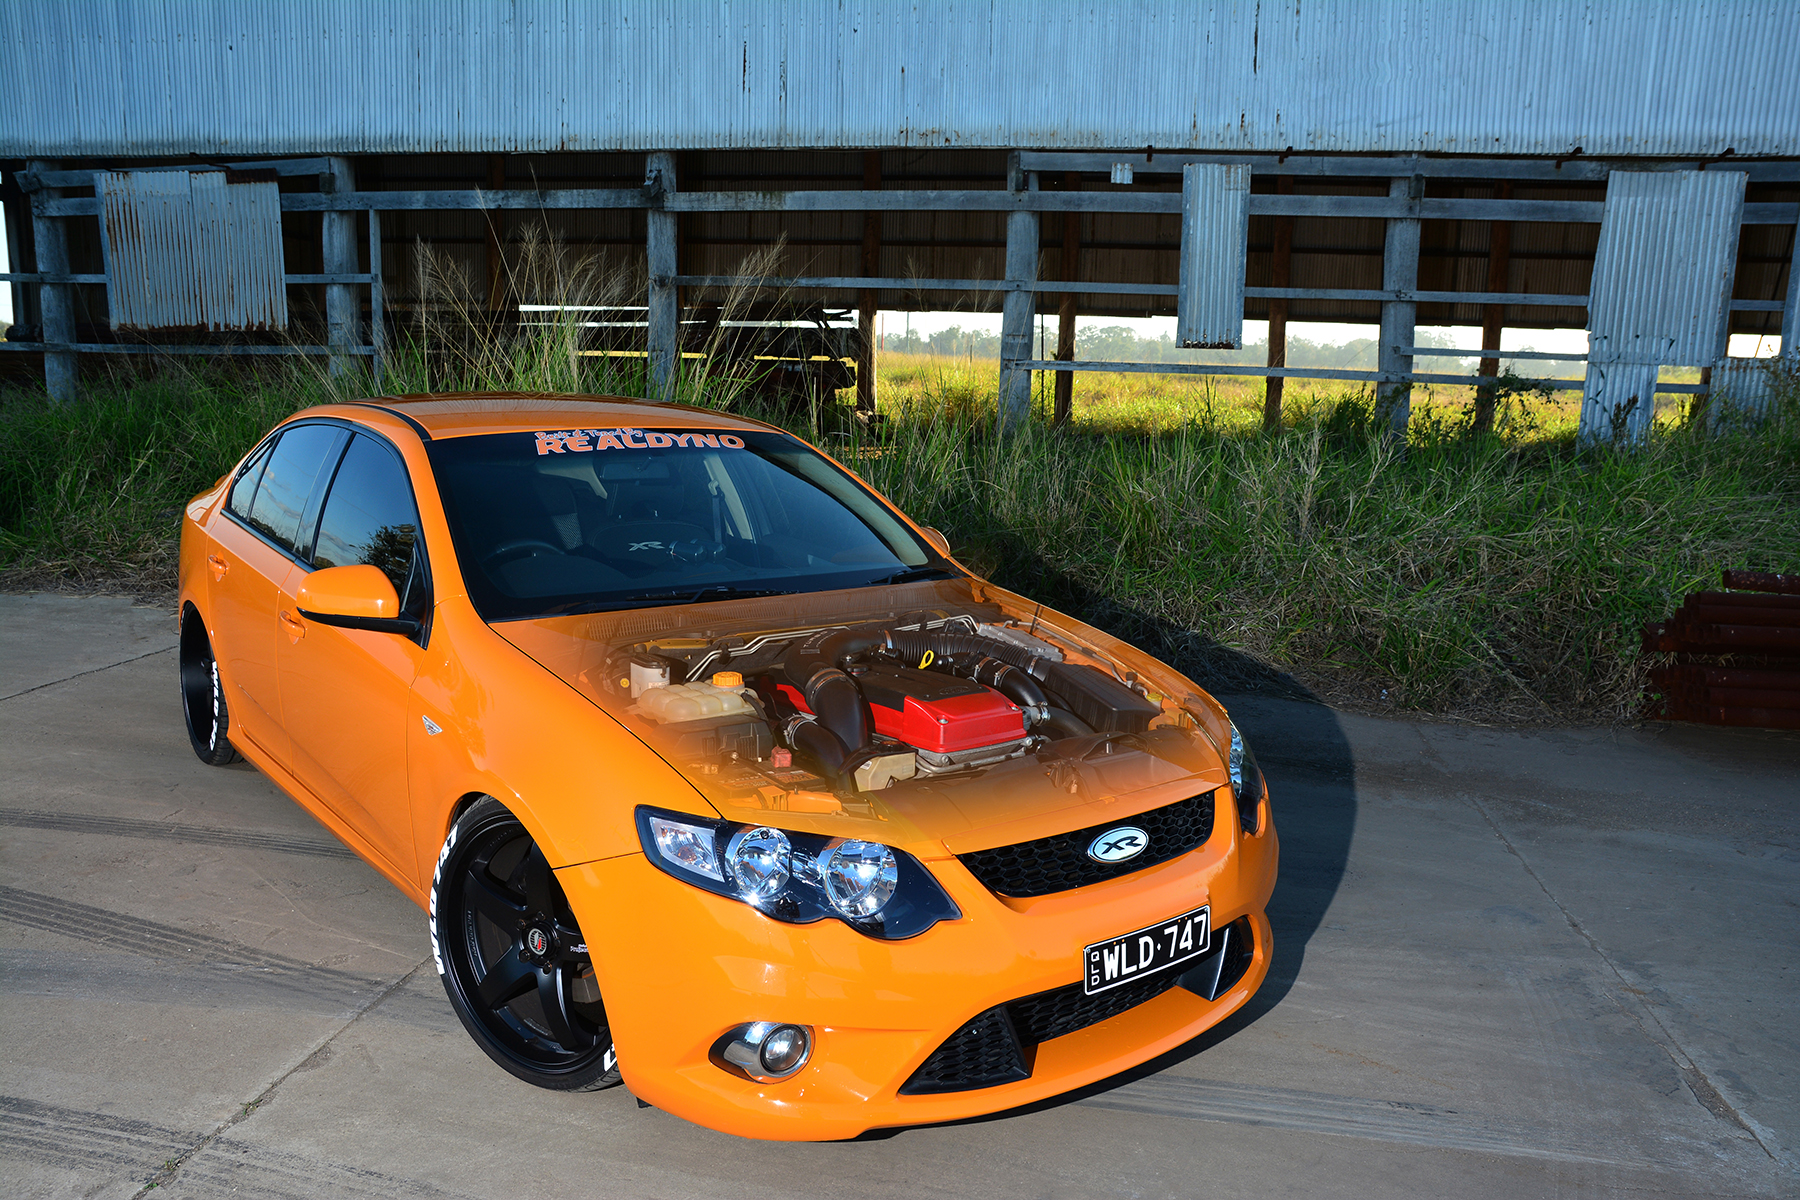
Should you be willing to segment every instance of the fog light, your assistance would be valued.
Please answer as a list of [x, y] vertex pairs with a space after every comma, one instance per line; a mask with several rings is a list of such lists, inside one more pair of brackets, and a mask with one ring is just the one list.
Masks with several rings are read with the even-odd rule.
[[731, 1030], [715, 1043], [711, 1057], [721, 1067], [759, 1082], [772, 1083], [791, 1076], [805, 1064], [810, 1055], [812, 1038], [809, 1026], [757, 1022]]

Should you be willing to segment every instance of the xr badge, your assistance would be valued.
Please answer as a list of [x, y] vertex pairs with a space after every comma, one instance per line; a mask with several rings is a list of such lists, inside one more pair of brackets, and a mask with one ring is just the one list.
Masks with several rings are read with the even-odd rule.
[[1088, 856], [1095, 861], [1103, 863], [1114, 863], [1126, 861], [1137, 856], [1147, 848], [1149, 840], [1147, 833], [1139, 828], [1126, 826], [1111, 829], [1096, 837], [1087, 850]]

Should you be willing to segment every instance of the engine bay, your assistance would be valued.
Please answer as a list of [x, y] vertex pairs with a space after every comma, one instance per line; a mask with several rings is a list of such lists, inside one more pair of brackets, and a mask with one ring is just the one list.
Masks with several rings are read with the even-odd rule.
[[1063, 786], [1056, 764], [1103, 759], [1116, 791], [1159, 783], [1205, 768], [1213, 754], [1189, 713], [1129, 672], [1077, 644], [1064, 645], [998, 615], [937, 610], [890, 620], [725, 635], [667, 636], [612, 647], [601, 676], [629, 724], [691, 777], [727, 797], [757, 794], [803, 807], [810, 796], [820, 812], [869, 802], [871, 793], [961, 782], [1028, 771]]

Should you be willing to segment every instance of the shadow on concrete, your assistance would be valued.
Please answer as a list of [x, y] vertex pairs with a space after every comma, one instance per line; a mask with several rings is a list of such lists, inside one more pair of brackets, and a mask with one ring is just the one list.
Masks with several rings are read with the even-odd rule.
[[[1160, 1072], [1198, 1054], [1256, 1022], [1288, 995], [1300, 972], [1308, 944], [1320, 926], [1343, 878], [1356, 821], [1357, 797], [1351, 750], [1335, 713], [1290, 676], [1192, 629], [1100, 594], [1037, 560], [1012, 560], [991, 575], [996, 583], [1089, 623], [1162, 659], [1225, 703], [1268, 778], [1280, 848], [1279, 877], [1267, 911], [1274, 933], [1274, 957], [1263, 985], [1242, 1009], [1195, 1039], [1140, 1066], [1057, 1097], [952, 1124], [982, 1123], [1071, 1104]], [[904, 1131], [905, 1127], [871, 1131], [857, 1140], [880, 1140]]]

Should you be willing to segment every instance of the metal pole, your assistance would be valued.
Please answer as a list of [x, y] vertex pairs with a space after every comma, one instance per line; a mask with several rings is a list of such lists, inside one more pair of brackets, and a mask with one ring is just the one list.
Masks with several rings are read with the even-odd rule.
[[[1076, 282], [1079, 278], [1080, 234], [1080, 213], [1068, 212], [1063, 215], [1062, 243], [1060, 269], [1064, 282]], [[1075, 351], [1077, 319], [1076, 293], [1064, 292], [1059, 303], [1056, 360], [1073, 362]], [[1052, 424], [1064, 425], [1072, 418], [1074, 372], [1055, 372]], [[1063, 191], [1079, 191], [1080, 179], [1078, 172], [1067, 172], [1064, 177]]]
[[[1415, 218], [1392, 218], [1387, 221], [1383, 263], [1383, 286], [1385, 290], [1412, 292], [1417, 289], [1420, 242], [1420, 221]], [[1382, 304], [1379, 368], [1383, 373], [1410, 373], [1413, 369], [1413, 356], [1400, 352], [1415, 345], [1416, 302], [1391, 300]], [[1379, 402], [1389, 421], [1390, 435], [1404, 441], [1410, 414], [1410, 383], [1399, 383], [1378, 389]], [[1393, 178], [1390, 182], [1390, 198], [1417, 198], [1422, 192], [1423, 176]]]
[[[1491, 222], [1487, 288], [1490, 293], [1507, 291], [1512, 223], [1504, 221]], [[1499, 375], [1499, 352], [1503, 335], [1505, 306], [1497, 304], [1484, 307], [1482, 350], [1497, 352], [1492, 356], [1484, 355], [1480, 361], [1478, 374], [1484, 376]], [[1492, 431], [1495, 416], [1496, 394], [1493, 388], [1478, 388], [1471, 427], [1478, 432]], [[1509, 180], [1500, 185], [1500, 199], [1511, 199], [1513, 186]]]
[[[42, 202], [61, 197], [60, 189], [47, 189], [33, 193], [31, 199], [33, 235], [37, 272], [63, 274], [70, 272], [64, 219], [37, 215]], [[39, 306], [43, 341], [50, 343], [75, 343], [73, 284], [41, 284]], [[43, 356], [46, 388], [50, 399], [57, 403], [71, 403], [77, 398], [79, 385], [77, 357], [74, 352], [46, 351]], [[54, 162], [35, 161], [28, 164], [28, 170], [34, 173], [58, 169]]]
[[671, 152], [653, 152], [647, 156], [645, 188], [655, 206], [647, 214], [648, 301], [647, 334], [650, 397], [668, 400], [674, 398], [679, 364], [679, 314], [677, 288], [673, 281], [678, 272], [677, 216], [661, 206], [676, 189], [675, 158]]
[[[1271, 262], [1271, 287], [1282, 288], [1290, 286], [1293, 216], [1275, 216]], [[1267, 366], [1275, 368], [1285, 368], [1287, 352], [1287, 326], [1289, 303], [1286, 299], [1274, 299], [1269, 302], [1269, 325], [1267, 355]], [[1270, 433], [1279, 429], [1285, 376], [1267, 377], [1265, 387], [1264, 430]], [[1278, 194], [1292, 194], [1294, 177], [1283, 175], [1276, 180]]]
[[[360, 302], [354, 285], [328, 283], [326, 290], [327, 344], [332, 350], [328, 366], [329, 374], [336, 378], [351, 370], [354, 359], [348, 348], [359, 344]], [[327, 274], [358, 273], [359, 257], [356, 239], [357, 213], [350, 211], [327, 211], [322, 214], [322, 271]], [[355, 192], [354, 168], [348, 158], [331, 157], [330, 171], [323, 181], [328, 192], [335, 194]]]
[[[1031, 371], [1015, 368], [1013, 364], [1030, 360], [1035, 293], [1022, 287], [1011, 286], [1004, 296], [997, 423], [1001, 434], [1029, 419]], [[1039, 217], [1036, 212], [1016, 211], [1007, 216], [1006, 280], [1010, 286], [1036, 282], [1039, 251]], [[1024, 189], [1027, 182], [1018, 168], [1017, 152], [1010, 157], [1009, 184], [1015, 191]], [[1034, 191], [1037, 180], [1034, 174], [1029, 182]]]
[[[872, 289], [863, 289], [859, 295], [858, 321], [860, 338], [858, 349], [856, 401], [858, 412], [866, 416], [873, 415], [876, 407], [876, 341], [875, 326], [877, 307], [877, 292]], [[861, 264], [863, 276], [879, 276], [881, 218], [876, 212], [864, 214]], [[881, 155], [879, 151], [866, 151], [864, 155], [863, 185], [866, 190], [878, 190], [881, 176]]]

